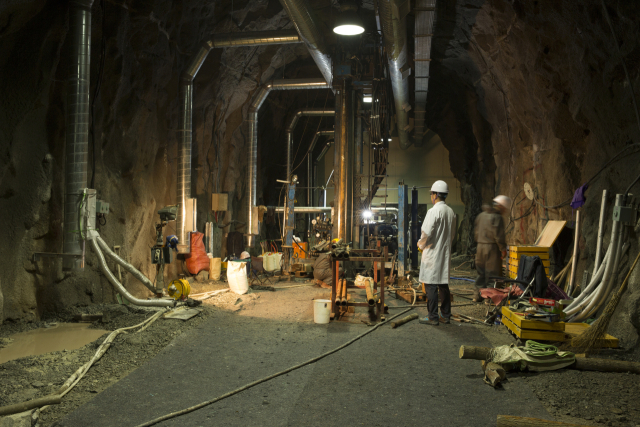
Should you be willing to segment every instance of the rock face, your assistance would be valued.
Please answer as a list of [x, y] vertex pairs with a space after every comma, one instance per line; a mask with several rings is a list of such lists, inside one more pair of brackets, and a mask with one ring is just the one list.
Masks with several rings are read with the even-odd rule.
[[[548, 208], [571, 200], [574, 190], [589, 181], [586, 204], [583, 208], [580, 247], [581, 255], [577, 270], [579, 283], [583, 270], [592, 270], [602, 189], [608, 189], [613, 194], [623, 192], [640, 171], [637, 167], [640, 155], [636, 149], [593, 178], [604, 164], [632, 141], [639, 142], [640, 131], [621, 61], [626, 61], [632, 84], [638, 94], [640, 63], [639, 27], [640, 6], [637, 2], [607, 1], [607, 8], [619, 42], [619, 53], [604, 15], [601, 1], [487, 1], [463, 0], [455, 2], [440, 2], [428, 105], [432, 129], [438, 132], [449, 151], [452, 170], [463, 186], [466, 213], [461, 234], [462, 245], [472, 246], [468, 232], [482, 202], [488, 202], [497, 194], [509, 194], [515, 201], [508, 228], [510, 244], [532, 244], [549, 219], [573, 220], [572, 207]], [[628, 291], [634, 298], [622, 302], [618, 312], [629, 313], [624, 328], [617, 319], [611, 328], [619, 331], [624, 344], [634, 346], [637, 342], [639, 284], [636, 276]], [[530, 183], [537, 193], [537, 202], [525, 199], [522, 190], [525, 182]], [[638, 252], [638, 236], [632, 231], [629, 238], [631, 255]], [[606, 232], [610, 234], [612, 209], [608, 207]], [[628, 258], [623, 257], [623, 271], [629, 267]]]
[[[110, 211], [99, 231], [109, 245], [120, 245], [122, 256], [152, 279], [156, 273], [149, 261], [149, 247], [154, 244], [158, 208], [175, 203], [179, 75], [202, 42], [215, 33], [293, 28], [278, 2], [259, 0], [238, 3], [231, 14], [230, 5], [201, 1], [137, 1], [127, 5], [95, 0], [92, 9], [91, 97], [93, 120], [89, 157], [89, 174], [95, 173], [94, 184], [99, 198], [110, 203]], [[62, 238], [65, 120], [65, 81], [67, 74], [68, 2], [23, 1], [0, 4], [0, 74], [0, 91], [0, 225], [0, 280], [5, 298], [3, 319], [35, 320], [46, 310], [61, 310], [70, 305], [115, 301], [112, 287], [98, 271], [97, 260], [89, 249], [84, 272], [62, 272], [60, 261], [44, 259], [37, 263], [31, 262], [33, 252], [62, 252]], [[192, 197], [199, 198], [199, 227], [203, 229], [210, 192], [229, 192], [230, 210], [220, 221], [238, 219], [246, 189], [247, 139], [243, 121], [253, 91], [277, 72], [278, 76], [295, 74], [313, 64], [303, 44], [213, 50], [194, 81], [194, 129]], [[149, 295], [143, 286], [124, 274], [125, 287], [138, 296]], [[181, 261], [168, 266], [168, 275], [177, 276]], [[175, 234], [172, 223], [165, 230], [165, 234]]]

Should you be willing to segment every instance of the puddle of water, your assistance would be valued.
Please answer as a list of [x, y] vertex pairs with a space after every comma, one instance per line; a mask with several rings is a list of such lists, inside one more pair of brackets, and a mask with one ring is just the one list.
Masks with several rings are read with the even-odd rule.
[[59, 323], [58, 325], [50, 328], [43, 328], [16, 334], [10, 337], [13, 341], [5, 347], [0, 349], [0, 364], [16, 359], [29, 356], [39, 355], [55, 351], [70, 350], [75, 350], [97, 339], [109, 331], [96, 329], [89, 329], [90, 324], [84, 323]]

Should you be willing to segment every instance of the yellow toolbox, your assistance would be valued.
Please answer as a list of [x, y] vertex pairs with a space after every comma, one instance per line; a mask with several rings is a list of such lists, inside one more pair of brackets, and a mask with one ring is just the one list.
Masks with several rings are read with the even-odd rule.
[[529, 256], [539, 256], [544, 266], [547, 277], [550, 277], [550, 257], [549, 250], [558, 237], [560, 233], [566, 224], [566, 221], [548, 221], [534, 245], [516, 245], [508, 247], [507, 268], [508, 277], [516, 280], [520, 257], [524, 255]]
[[561, 322], [546, 322], [534, 320], [529, 320], [512, 312], [508, 307], [502, 306], [502, 323], [515, 335], [521, 339], [527, 339], [547, 341], [565, 341], [565, 323]]

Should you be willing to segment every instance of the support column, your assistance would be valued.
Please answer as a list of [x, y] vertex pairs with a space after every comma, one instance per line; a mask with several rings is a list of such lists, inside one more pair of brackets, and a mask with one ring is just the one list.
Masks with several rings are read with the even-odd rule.
[[408, 186], [400, 182], [398, 189], [398, 277], [401, 277], [405, 275], [407, 255], [408, 239], [409, 234], [408, 231]]
[[336, 119], [334, 165], [335, 172], [334, 208], [335, 216], [333, 220], [333, 238], [341, 239], [346, 243], [351, 243], [351, 217], [353, 209], [352, 199], [353, 177], [353, 94], [351, 83], [348, 79], [345, 79], [336, 86]]
[[412, 190], [411, 199], [412, 203], [411, 210], [411, 269], [418, 269], [419, 266], [418, 261], [418, 252], [417, 243], [420, 237], [420, 230], [421, 224], [418, 223], [418, 189], [414, 187]]

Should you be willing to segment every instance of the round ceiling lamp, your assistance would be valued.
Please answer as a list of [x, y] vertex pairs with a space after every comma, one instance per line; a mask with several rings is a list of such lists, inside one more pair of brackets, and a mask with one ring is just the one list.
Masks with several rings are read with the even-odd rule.
[[333, 31], [338, 35], [349, 36], [361, 34], [364, 32], [364, 28], [362, 20], [357, 12], [357, 5], [352, 3], [346, 3], [341, 6], [341, 11], [336, 19]]

